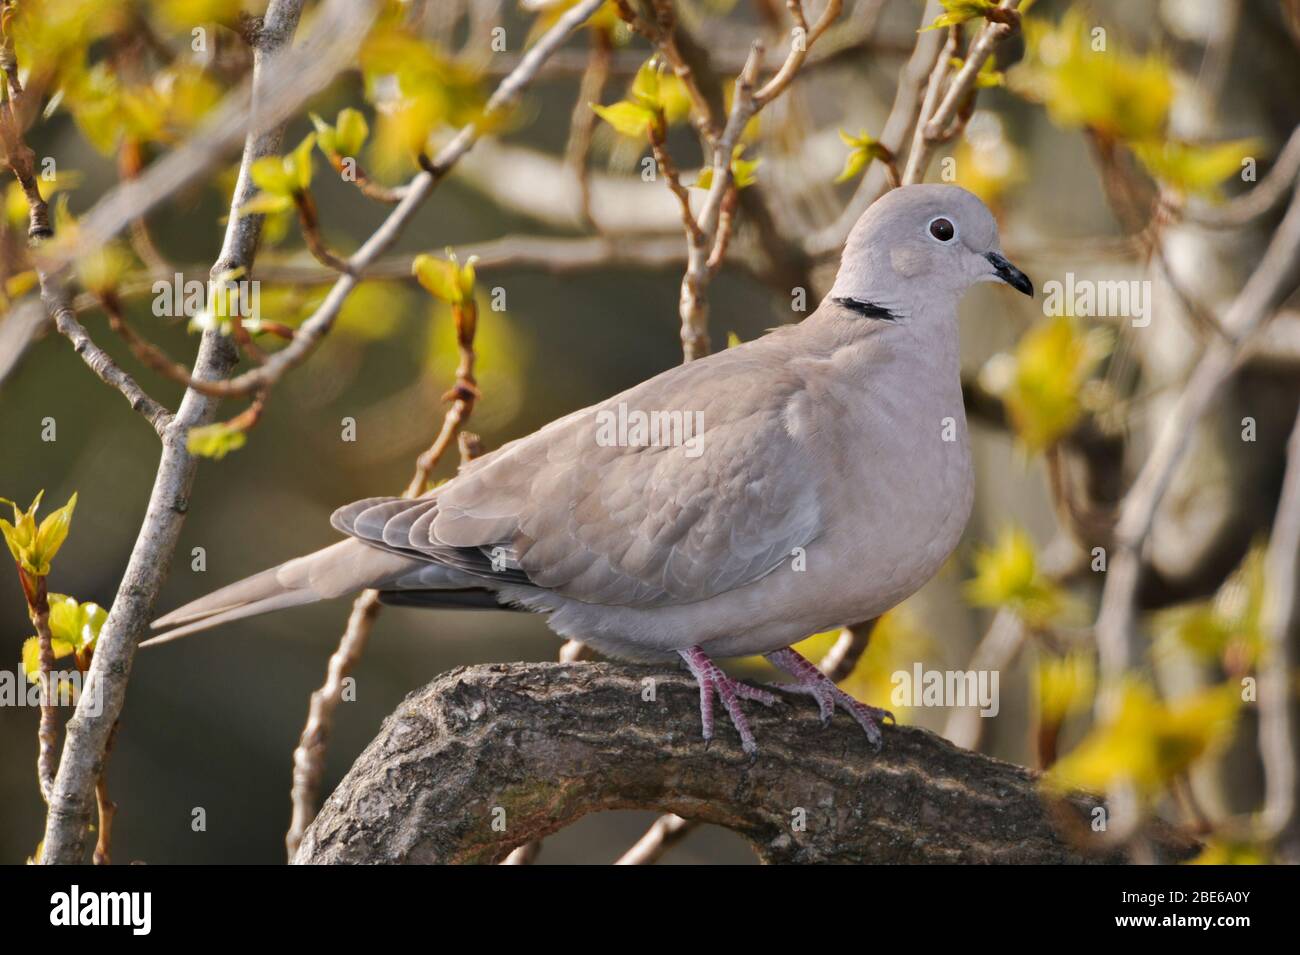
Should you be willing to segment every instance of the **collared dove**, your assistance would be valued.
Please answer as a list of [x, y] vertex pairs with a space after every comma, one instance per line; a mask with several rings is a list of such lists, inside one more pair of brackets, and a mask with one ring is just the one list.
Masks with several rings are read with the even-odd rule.
[[157, 643], [243, 617], [377, 588], [386, 602], [434, 608], [495, 607], [547, 613], [551, 629], [613, 657], [642, 662], [682, 658], [699, 684], [703, 736], [713, 737], [713, 694], [720, 698], [748, 753], [757, 749], [739, 699], [771, 704], [777, 697], [726, 675], [711, 658], [762, 654], [798, 681], [781, 687], [814, 696], [826, 721], [838, 705], [858, 721], [877, 748], [885, 712], [853, 700], [789, 646], [813, 632], [879, 615], [912, 594], [935, 573], [958, 543], [973, 502], [973, 476], [959, 376], [957, 300], [976, 281], [1000, 281], [1032, 296], [1031, 281], [1000, 254], [995, 219], [977, 197], [953, 185], [912, 185], [890, 191], [867, 210], [850, 233], [831, 292], [806, 320], [669, 371], [465, 464], [455, 478], [415, 499], [374, 496], [339, 508], [330, 520], [348, 539], [220, 589], [153, 622], [174, 629], [148, 642]]

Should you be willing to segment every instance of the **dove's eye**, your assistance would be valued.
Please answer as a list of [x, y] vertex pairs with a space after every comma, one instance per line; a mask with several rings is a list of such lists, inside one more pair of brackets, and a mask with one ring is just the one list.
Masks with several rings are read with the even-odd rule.
[[952, 240], [956, 234], [956, 230], [954, 224], [948, 219], [944, 217], [936, 217], [929, 222], [928, 227], [929, 233], [937, 240], [941, 242], [948, 242]]

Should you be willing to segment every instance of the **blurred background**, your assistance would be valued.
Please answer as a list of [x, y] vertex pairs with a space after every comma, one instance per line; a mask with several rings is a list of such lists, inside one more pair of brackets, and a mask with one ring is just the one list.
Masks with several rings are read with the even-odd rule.
[[[1000, 673], [1000, 714], [988, 720], [938, 707], [894, 708], [902, 721], [926, 726], [996, 756], [1031, 766], [1044, 762], [1043, 712], [1058, 713], [1050, 753], [1066, 753], [1089, 736], [1089, 633], [1101, 577], [1077, 559], [1110, 532], [1100, 513], [1123, 491], [1207, 338], [1199, 311], [1220, 315], [1256, 264], [1278, 218], [1274, 213], [1227, 232], [1166, 216], [1153, 243], [1126, 183], [1164, 191], [1095, 120], [1068, 117], [1033, 33], [1013, 43], [1001, 54], [1005, 80], [982, 90], [961, 135], [940, 149], [928, 179], [939, 182], [952, 156], [957, 180], [982, 194], [999, 215], [1006, 254], [1035, 280], [1151, 280], [1153, 324], [1142, 329], [1102, 316], [1023, 342], [1050, 323], [1042, 303], [980, 285], [964, 300], [962, 336], [977, 473], [976, 507], [963, 544], [940, 575], [885, 622], [849, 684], [868, 702], [887, 707], [894, 670], [967, 668], [1000, 611], [1016, 616], [1010, 646], [991, 658]], [[591, 214], [622, 252], [562, 267], [485, 244], [509, 235], [564, 239], [593, 234], [582, 212], [571, 137], [593, 29], [567, 44], [499, 136], [482, 141], [420, 211], [395, 252], [485, 251], [479, 271], [478, 403], [469, 426], [489, 449], [681, 362], [677, 298], [685, 244], [669, 190], [639, 176], [646, 147], [595, 123], [586, 160]], [[159, 613], [272, 564], [333, 542], [329, 512], [354, 498], [400, 492], [441, 423], [457, 357], [449, 309], [407, 279], [365, 285], [321, 348], [280, 385], [244, 448], [202, 465]], [[115, 862], [282, 863], [293, 750], [349, 610], [343, 601], [262, 616], [138, 655], [109, 770], [109, 788], [118, 805]], [[1207, 421], [1162, 513], [1143, 601], [1152, 681], [1170, 698], [1252, 672], [1259, 585], [1248, 554], [1267, 539], [1300, 390], [1300, 318], [1284, 312]], [[836, 132], [881, 134], [925, 14], [915, 0], [849, 3], [831, 47], [763, 117], [752, 155], [772, 222], [743, 214], [735, 253], [709, 290], [714, 348], [793, 319], [790, 276], [807, 276], [816, 303], [836, 260], [828, 230], [859, 190], [859, 179], [834, 183], [851, 149]], [[50, 590], [109, 606], [143, 515], [160, 449], [151, 428], [91, 374], [60, 335], [16, 328], [24, 313], [14, 302], [0, 324], [0, 494], [24, 505], [43, 488], [48, 508], [80, 495], [71, 532], [49, 579]], [[1151, 60], [1169, 100], [1160, 124], [1180, 141], [1254, 141], [1262, 177], [1300, 119], [1295, 5], [1257, 0], [1121, 0], [1080, 4], [1040, 0], [1029, 15], [1058, 47], [1071, 30], [1104, 26], [1113, 55]], [[555, 658], [560, 643], [537, 616], [384, 609], [335, 723], [323, 789], [327, 795], [403, 696], [452, 666]], [[421, 35], [489, 92], [552, 3], [445, 0], [411, 5]], [[39, 842], [45, 812], [35, 784], [36, 710], [0, 706], [0, 861], [22, 862]], [[1195, 811], [1212, 817], [1251, 810], [1262, 796], [1253, 711], [1245, 706], [1202, 747], [1190, 774]], [[216, 181], [184, 192], [148, 216], [149, 241], [169, 266], [201, 280], [218, 252], [230, 184]], [[30, 132], [38, 156], [56, 156], [70, 212], [79, 215], [123, 175], [123, 140], [97, 150], [79, 119], [63, 108]], [[737, 73], [750, 34], [780, 45], [785, 4], [680, 0], [681, 17], [723, 77]], [[388, 211], [336, 176], [318, 152], [313, 189], [325, 238], [339, 252], [354, 251]], [[542, 862], [611, 862], [644, 831], [651, 813], [593, 815], [546, 841]], [[324, 287], [293, 290], [261, 274], [261, 267], [315, 268], [293, 222], [280, 224], [258, 260], [264, 316], [294, 324]], [[154, 317], [147, 294], [126, 297], [131, 322], [187, 365], [198, 342], [182, 321]], [[16, 576], [0, 573], [0, 644], [15, 670], [30, 627]], [[741, 838], [710, 827], [669, 852], [666, 862], [752, 861]], [[645, 41], [612, 28], [610, 67], [599, 101], [619, 100], [649, 51]], [[80, 320], [156, 398], [174, 407], [181, 388], [140, 366], [92, 308]], [[188, 35], [183, 4], [123, 4], [178, 50]], [[349, 73], [310, 105], [324, 118], [353, 105], [375, 120], [361, 75]], [[240, 71], [237, 37], [216, 27], [217, 50], [199, 63], [223, 87]], [[1048, 610], [990, 579], [1026, 555], [1033, 568], [1021, 583], [1050, 589]], [[692, 179], [700, 149], [687, 123], [671, 128], [668, 146]], [[1154, 802], [1181, 812], [1180, 782], [1166, 778]], [[410, 172], [371, 155], [368, 170], [390, 184]], [[1253, 186], [1225, 173], [1210, 185], [1229, 197]], [[303, 115], [285, 133], [286, 152], [313, 128]], [[123, 83], [151, 84], [147, 56], [136, 76], [123, 66]], [[506, 51], [489, 52], [491, 26], [505, 26]], [[344, 418], [356, 419], [356, 441], [341, 440]], [[191, 831], [192, 812], [206, 810], [206, 832]], [[1254, 441], [1239, 437], [1246, 416], [1255, 419]], [[56, 441], [41, 439], [45, 418], [57, 423]], [[206, 569], [192, 570], [194, 548], [203, 548]], [[144, 162], [166, 146], [140, 143]], [[763, 250], [795, 248], [782, 263]], [[455, 473], [451, 454], [434, 477]]]

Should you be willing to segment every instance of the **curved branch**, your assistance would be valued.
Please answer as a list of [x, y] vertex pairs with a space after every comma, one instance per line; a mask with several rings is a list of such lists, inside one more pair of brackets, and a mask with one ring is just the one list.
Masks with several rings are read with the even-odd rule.
[[[754, 762], [742, 753], [733, 732], [723, 731], [707, 750], [699, 738], [698, 689], [686, 675], [627, 665], [534, 663], [453, 669], [406, 698], [352, 768], [306, 833], [296, 863], [488, 863], [500, 861], [515, 847], [560, 829], [587, 813], [617, 809], [652, 809], [726, 827], [744, 835], [764, 862], [920, 863], [925, 862], [1061, 863], [1122, 860], [1118, 854], [1095, 860], [1058, 833], [1057, 824], [1089, 833], [1086, 822], [1099, 799], [1084, 794], [1050, 806], [1042, 800], [1032, 771], [956, 747], [927, 731], [908, 727], [887, 729], [884, 752], [874, 753], [852, 720], [836, 719], [823, 730], [814, 707], [796, 698], [769, 711], [757, 706], [749, 713], [761, 748]], [[1196, 850], [1193, 842], [1163, 827], [1150, 835], [1166, 858], [1184, 858]]]

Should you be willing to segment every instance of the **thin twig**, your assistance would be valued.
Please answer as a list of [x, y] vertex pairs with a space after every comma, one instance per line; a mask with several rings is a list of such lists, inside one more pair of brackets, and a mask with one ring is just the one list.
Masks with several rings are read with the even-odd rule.
[[842, 11], [842, 0], [828, 0], [826, 7], [814, 26], [809, 29], [800, 0], [787, 0], [787, 5], [795, 22], [792, 34], [789, 54], [779, 70], [771, 79], [754, 93], [755, 110], [761, 109], [779, 96], [789, 86], [804, 64], [813, 45], [825, 32]]
[[690, 243], [702, 241], [702, 233], [692, 211], [689, 192], [682, 182], [679, 172], [666, 147], [666, 131], [659, 123], [650, 123], [649, 128], [649, 138], [653, 154], [660, 172], [664, 177], [670, 190], [677, 199], [680, 207], [683, 226]]
[[598, 117], [588, 104], [600, 101], [608, 78], [612, 47], [612, 39], [607, 30], [594, 28], [591, 32], [591, 50], [587, 67], [584, 71], [570, 121], [570, 133], [565, 155], [566, 163], [572, 168], [579, 187], [581, 216], [588, 227], [599, 231], [599, 226], [592, 213], [590, 161], [591, 146]]
[[97, 837], [92, 859], [95, 865], [111, 865], [111, 849], [113, 826], [118, 806], [109, 796], [107, 780], [107, 759], [112, 750], [120, 724], [115, 723], [111, 732], [105, 753], [105, 764], [96, 783], [96, 800], [98, 824]]
[[57, 768], [57, 748], [59, 732], [58, 706], [59, 689], [55, 675], [55, 658], [53, 650], [53, 639], [49, 624], [49, 606], [45, 577], [28, 573], [21, 566], [17, 569], [28, 606], [29, 617], [36, 631], [39, 649], [39, 661], [40, 713], [38, 729], [38, 787], [47, 804], [50, 800]]
[[329, 249], [320, 231], [319, 218], [315, 202], [310, 193], [303, 191], [294, 194], [294, 203], [298, 213], [300, 227], [306, 244], [313, 257], [324, 266], [337, 272], [345, 274], [354, 274], [353, 268], [349, 262], [339, 257]]
[[[354, 600], [345, 631], [337, 648], [330, 658], [325, 682], [310, 698], [308, 717], [293, 755], [292, 816], [285, 840], [288, 859], [293, 860], [304, 835], [316, 815], [325, 757], [336, 712], [342, 701], [343, 683], [364, 654], [374, 621], [381, 609], [378, 590], [366, 589]], [[472, 412], [478, 394], [474, 376], [475, 304], [471, 301], [453, 308], [459, 356], [455, 385], [447, 395], [452, 402], [444, 417], [442, 427], [430, 447], [418, 457], [414, 472], [401, 497], [414, 499], [425, 492], [430, 475], [457, 436], [461, 437], [462, 462], [468, 462], [482, 450], [476, 435], [466, 435], [461, 428]]]
[[72, 343], [73, 349], [100, 380], [114, 388], [126, 398], [132, 409], [139, 413], [149, 422], [160, 437], [165, 437], [174, 419], [173, 413], [147, 394], [132, 376], [119, 367], [110, 355], [93, 342], [89, 334], [76, 318], [65, 279], [60, 275], [48, 275], [42, 283], [42, 298], [57, 330]]

